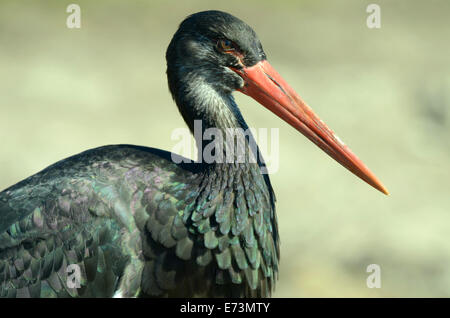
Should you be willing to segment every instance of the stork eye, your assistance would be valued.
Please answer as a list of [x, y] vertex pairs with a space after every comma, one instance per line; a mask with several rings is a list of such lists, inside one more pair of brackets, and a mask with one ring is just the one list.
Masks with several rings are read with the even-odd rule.
[[217, 44], [219, 50], [226, 52], [233, 51], [235, 50], [234, 44], [229, 40], [219, 40]]

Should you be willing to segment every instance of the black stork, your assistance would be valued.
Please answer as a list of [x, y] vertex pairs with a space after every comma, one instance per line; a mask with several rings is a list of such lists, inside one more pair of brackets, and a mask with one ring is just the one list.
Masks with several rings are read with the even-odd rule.
[[[112, 145], [89, 150], [61, 161], [1, 192], [0, 197], [0, 297], [111, 297], [159, 297], [226, 296], [265, 297], [271, 295], [278, 276], [280, 252], [274, 194], [267, 174], [261, 173], [263, 160], [236, 162], [173, 162], [171, 153], [157, 149], [128, 145]], [[255, 33], [247, 24], [231, 15], [220, 11], [206, 11], [191, 15], [181, 23], [167, 50], [167, 74], [170, 91], [185, 121], [192, 131], [194, 120], [202, 120], [202, 129], [248, 128], [232, 96], [235, 90], [252, 97], [303, 134], [346, 168], [386, 195], [388, 191], [375, 176], [313, 112], [271, 66]], [[245, 140], [249, 143], [251, 136], [246, 135]]]

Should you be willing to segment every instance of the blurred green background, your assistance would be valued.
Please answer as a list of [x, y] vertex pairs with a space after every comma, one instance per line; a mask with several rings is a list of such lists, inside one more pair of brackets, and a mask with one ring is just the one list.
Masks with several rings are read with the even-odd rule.
[[[219, 9], [236, 15], [253, 27], [260, 37], [270, 62], [330, 126], [378, 176], [390, 190], [391, 196], [384, 196], [345, 170], [288, 125], [245, 95], [235, 94], [250, 127], [280, 127], [280, 168], [271, 178], [278, 200], [277, 208], [281, 237], [281, 273], [275, 297], [384, 297], [450, 296], [450, 46], [450, 1], [375, 1], [381, 8], [381, 29], [369, 29], [366, 25], [368, 1], [112, 1], [73, 1], [81, 6], [82, 29], [67, 29], [66, 24], [68, 1], [0, 1], [0, 8], [0, 191], [59, 160], [87, 149], [107, 144], [125, 143], [172, 149], [175, 142], [170, 139], [173, 129], [185, 126], [168, 92], [165, 73], [165, 50], [179, 23], [189, 14], [206, 9]], [[366, 267], [371, 263], [381, 265], [381, 289], [368, 289]]]

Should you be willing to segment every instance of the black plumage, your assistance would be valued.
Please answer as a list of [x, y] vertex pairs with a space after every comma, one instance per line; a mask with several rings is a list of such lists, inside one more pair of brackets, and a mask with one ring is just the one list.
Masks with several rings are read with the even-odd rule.
[[[195, 296], [269, 296], [274, 288], [278, 273], [279, 243], [273, 193], [268, 176], [261, 173], [262, 159], [255, 163], [173, 163], [170, 153], [155, 149], [128, 145], [116, 145], [92, 149], [57, 163], [0, 193], [0, 297], [55, 297], [166, 296], [190, 297]], [[193, 121], [202, 120], [203, 130], [212, 127], [223, 129], [237, 127], [248, 128], [230, 94], [244, 85], [242, 78], [227, 67], [236, 66], [236, 59], [217, 50], [217, 41], [227, 39], [240, 48], [244, 55], [247, 67], [266, 58], [261, 45], [252, 29], [243, 22], [228, 14], [216, 10], [191, 15], [181, 24], [167, 51], [167, 73], [170, 90], [188, 126], [193, 130]], [[81, 270], [80, 288], [69, 288], [66, 268], [75, 263]]]

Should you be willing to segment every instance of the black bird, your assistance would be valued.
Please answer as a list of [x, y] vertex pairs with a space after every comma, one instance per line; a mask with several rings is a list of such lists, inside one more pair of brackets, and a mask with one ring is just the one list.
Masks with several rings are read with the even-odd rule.
[[[130, 145], [115, 145], [92, 149], [61, 161], [1, 192], [0, 197], [0, 297], [92, 297], [201, 296], [216, 297], [225, 296], [266, 297], [272, 294], [278, 275], [280, 253], [274, 194], [267, 174], [263, 174], [264, 163], [256, 148], [247, 147], [252, 143], [252, 135], [244, 132], [247, 126], [232, 96], [233, 91], [239, 91], [252, 97], [293, 126], [345, 167], [379, 190], [388, 194], [383, 185], [313, 112], [270, 65], [255, 32], [246, 24], [232, 15], [217, 10], [192, 14], [181, 23], [167, 50], [167, 74], [170, 91], [187, 125], [194, 132], [194, 120], [200, 120], [202, 133], [213, 127], [223, 132], [230, 128], [241, 128], [231, 142], [215, 139], [213, 155], [228, 155], [237, 140], [245, 140], [235, 149], [245, 151], [244, 159], [239, 161], [233, 153], [232, 161], [192, 162], [183, 157], [183, 162], [176, 164], [171, 153], [161, 150]], [[201, 155], [205, 147], [198, 147]]]

